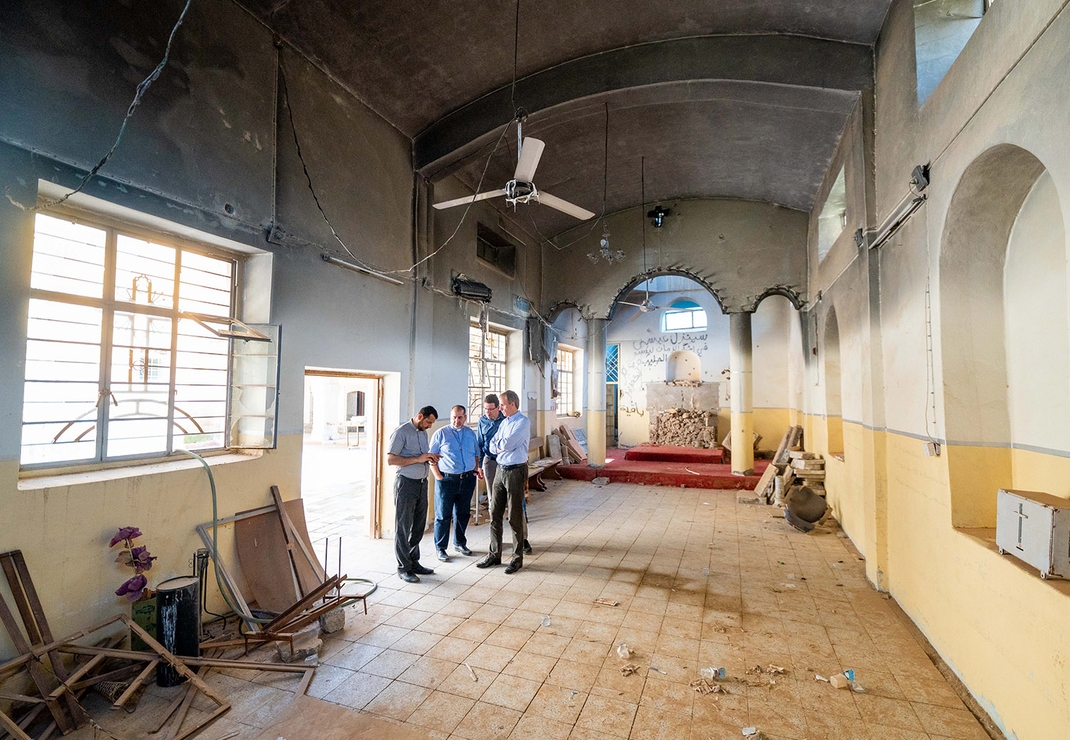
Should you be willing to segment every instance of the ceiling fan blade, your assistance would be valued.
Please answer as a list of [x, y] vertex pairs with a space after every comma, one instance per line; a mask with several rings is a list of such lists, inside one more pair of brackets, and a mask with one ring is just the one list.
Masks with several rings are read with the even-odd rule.
[[619, 304], [637, 307], [641, 307], [641, 304], [620, 300], [622, 301], [618, 301]]
[[467, 204], [479, 201], [506, 195], [506, 190], [501, 190], [489, 191], [471, 196], [466, 196], [451, 200], [433, 204], [434, 209], [444, 209]]
[[525, 182], [531, 182], [534, 178], [535, 173], [545, 147], [545, 142], [531, 137], [525, 137], [522, 142], [520, 154], [513, 179]]
[[539, 191], [539, 202], [545, 205], [565, 213], [581, 220], [587, 220], [594, 217], [594, 213], [550, 194], [544, 191]]

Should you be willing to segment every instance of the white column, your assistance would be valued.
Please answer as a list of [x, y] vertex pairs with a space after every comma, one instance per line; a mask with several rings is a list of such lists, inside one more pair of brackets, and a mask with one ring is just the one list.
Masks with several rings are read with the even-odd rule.
[[751, 313], [731, 313], [730, 318], [730, 384], [731, 406], [731, 463], [733, 475], [752, 475], [754, 471], [753, 430], [753, 386]]
[[607, 320], [603, 318], [592, 318], [588, 320], [587, 363], [587, 416], [588, 462], [591, 466], [601, 467], [605, 464], [606, 456], [606, 356]]

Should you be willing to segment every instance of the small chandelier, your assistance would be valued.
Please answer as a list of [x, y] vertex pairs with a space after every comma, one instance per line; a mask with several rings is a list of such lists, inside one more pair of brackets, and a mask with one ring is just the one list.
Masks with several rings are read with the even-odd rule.
[[601, 260], [611, 263], [618, 261], [622, 261], [625, 255], [623, 250], [610, 251], [610, 235], [607, 222], [603, 221], [603, 233], [599, 243], [600, 246], [598, 252], [592, 252], [587, 254], [587, 258], [595, 265]]

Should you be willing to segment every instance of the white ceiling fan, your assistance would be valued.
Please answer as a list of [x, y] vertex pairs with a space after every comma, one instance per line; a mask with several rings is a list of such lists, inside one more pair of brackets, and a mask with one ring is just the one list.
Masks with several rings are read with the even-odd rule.
[[476, 194], [433, 204], [435, 209], [444, 209], [469, 204], [479, 201], [504, 196], [507, 203], [514, 206], [518, 204], [539, 203], [582, 220], [587, 220], [594, 217], [594, 213], [544, 191], [539, 191], [533, 183], [534, 175], [546, 144], [542, 140], [522, 136], [522, 121], [518, 118], [517, 122], [518, 162], [512, 179], [501, 189]]

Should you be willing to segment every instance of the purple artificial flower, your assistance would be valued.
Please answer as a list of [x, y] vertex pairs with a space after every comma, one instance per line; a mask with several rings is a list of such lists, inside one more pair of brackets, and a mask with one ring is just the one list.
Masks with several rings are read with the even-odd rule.
[[152, 562], [157, 558], [149, 553], [146, 546], [133, 547], [130, 553], [130, 563], [135, 569], [135, 573], [140, 574], [152, 568]]
[[129, 601], [133, 602], [138, 600], [147, 585], [147, 578], [143, 575], [138, 574], [131, 578], [122, 584], [114, 593], [118, 596], [126, 596]]
[[121, 527], [113, 537], [110, 542], [109, 547], [112, 547], [125, 540], [129, 541], [141, 536], [142, 534], [138, 527]]

